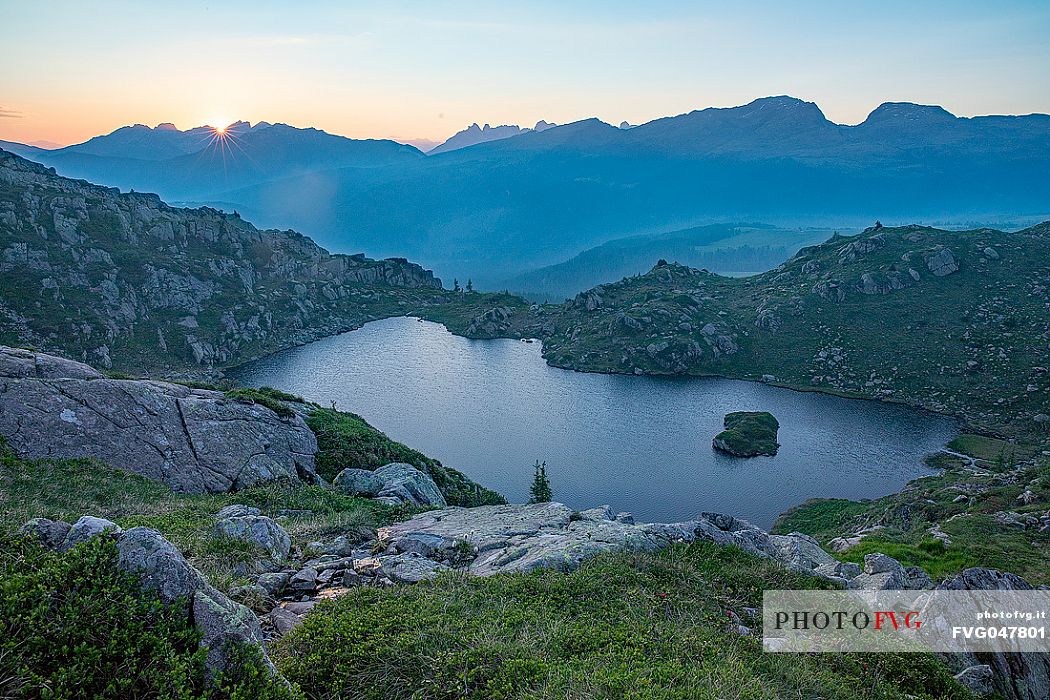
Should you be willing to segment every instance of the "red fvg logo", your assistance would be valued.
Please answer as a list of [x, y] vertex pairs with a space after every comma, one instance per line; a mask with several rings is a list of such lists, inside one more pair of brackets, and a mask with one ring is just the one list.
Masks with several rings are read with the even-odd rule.
[[776, 613], [775, 629], [780, 630], [822, 630], [829, 629], [836, 630], [849, 629], [882, 631], [919, 630], [922, 624], [917, 611], [895, 611], [889, 610], [848, 612], [850, 611], [825, 611], [781, 611]]

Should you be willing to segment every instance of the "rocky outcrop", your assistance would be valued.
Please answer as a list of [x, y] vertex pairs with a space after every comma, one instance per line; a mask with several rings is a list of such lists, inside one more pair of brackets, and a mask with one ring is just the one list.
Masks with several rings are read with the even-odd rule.
[[[991, 685], [992, 689], [1010, 700], [1044, 700], [1050, 696], [1050, 655], [1031, 653], [977, 653], [952, 655], [948, 661], [963, 670], [959, 674], [967, 684], [978, 684], [985, 675], [980, 666], [987, 666], [989, 671], [986, 683]], [[946, 579], [937, 586], [937, 590], [1032, 590], [1033, 586], [1023, 579], [1013, 574], [985, 568], [971, 568]]]
[[399, 308], [398, 301], [443, 300], [440, 281], [430, 272], [403, 259], [372, 260], [360, 255], [333, 255], [295, 231], [259, 230], [239, 217], [209, 208], [183, 209], [167, 206], [155, 195], [119, 191], [57, 176], [53, 171], [0, 150], [0, 275], [15, 282], [0, 288], [0, 333], [107, 368], [205, 370], [353, 328]]
[[317, 449], [315, 436], [298, 415], [279, 416], [264, 406], [227, 399], [223, 393], [157, 381], [108, 379], [86, 365], [39, 353], [0, 346], [0, 433], [17, 453], [28, 458], [69, 457], [100, 459], [108, 464], [165, 483], [177, 491], [194, 493], [231, 491], [277, 480], [317, 482], [313, 459]]
[[[143, 588], [154, 593], [167, 605], [181, 605], [201, 637], [201, 646], [207, 649], [206, 665], [210, 679], [228, 670], [239, 645], [249, 645], [257, 649], [270, 673], [277, 674], [262, 648], [263, 636], [259, 621], [251, 611], [233, 601], [209, 584], [203, 576], [187, 562], [180, 552], [156, 530], [138, 526], [124, 532], [110, 521], [86, 516], [73, 525], [36, 519], [23, 526], [22, 531], [36, 535], [64, 529], [68, 532], [64, 542], [56, 548], [63, 550], [71, 546], [70, 540], [77, 532], [76, 543], [98, 536], [112, 537], [115, 541], [120, 569], [137, 576]], [[42, 544], [55, 548], [54, 539], [48, 535], [41, 537]]]
[[720, 514], [704, 513], [694, 520], [677, 523], [634, 523], [631, 517], [615, 517], [607, 506], [578, 512], [559, 502], [523, 505], [488, 506], [470, 509], [451, 508], [423, 513], [409, 520], [378, 529], [378, 542], [387, 555], [411, 553], [460, 568], [481, 576], [546, 568], [570, 571], [587, 559], [604, 552], [627, 551], [654, 551], [675, 543], [705, 539], [721, 544], [738, 546], [754, 554], [779, 561], [789, 568], [828, 578], [842, 579], [839, 573], [826, 567], [836, 562], [813, 539], [801, 534], [771, 535], [741, 520]]

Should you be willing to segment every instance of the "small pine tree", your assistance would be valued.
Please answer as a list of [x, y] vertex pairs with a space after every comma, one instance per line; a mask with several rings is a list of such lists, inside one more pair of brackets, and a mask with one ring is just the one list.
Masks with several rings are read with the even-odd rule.
[[553, 495], [549, 479], [546, 473], [546, 463], [537, 461], [534, 465], [534, 475], [530, 490], [530, 503], [546, 503], [552, 501]]
[[468, 278], [468, 281], [466, 286], [466, 290], [467, 292], [471, 292], [473, 291], [473, 287], [472, 280]]
[[453, 291], [456, 292], [460, 292], [461, 290], [458, 280], [458, 278], [454, 278], [454, 284]]

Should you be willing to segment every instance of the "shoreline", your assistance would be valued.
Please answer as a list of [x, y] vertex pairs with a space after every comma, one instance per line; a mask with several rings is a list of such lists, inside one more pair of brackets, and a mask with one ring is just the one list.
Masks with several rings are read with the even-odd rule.
[[[778, 381], [772, 382], [751, 377], [735, 376], [711, 373], [687, 373], [683, 374], [661, 373], [645, 373], [638, 375], [626, 372], [579, 369], [551, 363], [543, 354], [543, 338], [509, 335], [490, 337], [474, 337], [452, 330], [445, 323], [414, 314], [401, 314], [370, 320], [346, 331], [318, 337], [311, 341], [301, 342], [223, 368], [222, 376], [228, 379], [228, 373], [233, 372], [249, 364], [307, 344], [358, 330], [369, 323], [402, 318], [434, 323], [453, 336], [473, 341], [506, 340], [521, 342], [529, 341], [539, 343], [541, 358], [548, 367], [582, 374], [679, 379], [719, 379], [762, 384], [779, 389], [784, 389], [799, 393], [814, 393], [849, 400], [864, 400], [902, 407], [910, 411], [916, 411], [925, 416], [950, 419], [954, 425], [954, 435], [937, 449], [926, 454], [921, 459], [923, 465], [931, 472], [908, 479], [899, 489], [856, 501], [863, 502], [898, 494], [907, 489], [914, 481], [941, 473], [941, 468], [930, 464], [931, 459], [947, 452], [949, 443], [960, 435], [968, 433], [966, 419], [959, 416], [936, 411], [898, 399], [882, 399], [838, 390], [796, 385]], [[774, 523], [787, 513], [816, 498], [831, 498], [827, 497], [808, 497], [776, 514], [773, 519]]]

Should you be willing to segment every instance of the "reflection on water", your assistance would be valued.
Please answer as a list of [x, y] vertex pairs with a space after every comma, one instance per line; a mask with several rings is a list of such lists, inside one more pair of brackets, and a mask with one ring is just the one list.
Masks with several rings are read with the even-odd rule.
[[[576, 373], [547, 366], [540, 356], [540, 344], [509, 340], [470, 340], [452, 335], [439, 325], [403, 317], [370, 323], [361, 329], [294, 348], [240, 367], [230, 375], [242, 384], [272, 386], [359, 414], [391, 436], [519, 502], [526, 500], [534, 460], [546, 461], [556, 499], [581, 508], [604, 504], [634, 513], [640, 520], [684, 520], [702, 511], [724, 511], [768, 528], [780, 512], [811, 497], [872, 498], [899, 490], [908, 480], [929, 472], [921, 461], [956, 435], [955, 421], [898, 406], [780, 389], [756, 383], [725, 379], [648, 377]], [[778, 455], [740, 460], [720, 454], [710, 446], [726, 412], [745, 410], [769, 410], [781, 423]]]

